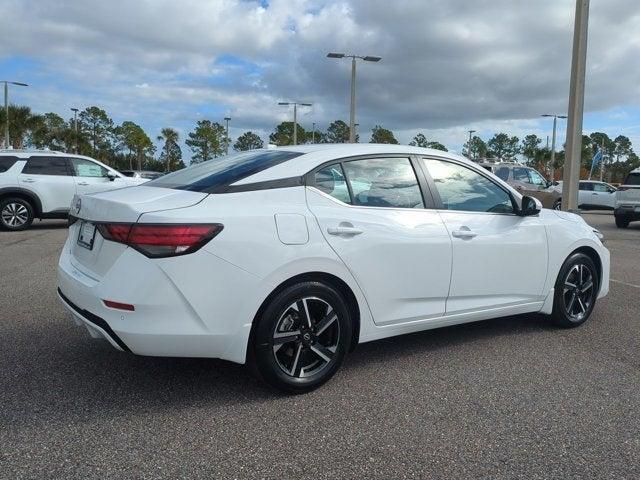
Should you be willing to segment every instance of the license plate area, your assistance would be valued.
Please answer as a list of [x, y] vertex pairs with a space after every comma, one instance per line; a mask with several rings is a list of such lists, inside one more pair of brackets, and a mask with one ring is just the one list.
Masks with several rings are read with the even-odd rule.
[[81, 221], [77, 240], [77, 244], [89, 250], [92, 250], [94, 244], [96, 228], [95, 225], [90, 222], [85, 221]]

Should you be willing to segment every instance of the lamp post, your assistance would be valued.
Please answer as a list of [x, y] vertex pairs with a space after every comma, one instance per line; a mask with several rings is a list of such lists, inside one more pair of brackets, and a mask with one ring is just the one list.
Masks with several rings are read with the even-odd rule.
[[9, 112], [8, 105], [9, 107], [8, 98], [8, 85], [10, 84], [12, 85], [28, 87], [28, 84], [25, 83], [3, 80], [0, 83], [4, 83], [4, 95], [5, 117], [5, 137], [4, 144], [5, 148], [9, 148], [10, 144], [9, 129]]
[[70, 108], [70, 110], [74, 112], [74, 119], [75, 139], [75, 149], [74, 153], [78, 155], [78, 129], [77, 116], [78, 108]]
[[472, 150], [472, 134], [477, 132], [475, 131], [477, 130], [469, 130], [468, 133], [469, 133], [468, 150], [468, 157], [471, 161], [473, 159]]
[[356, 89], [356, 59], [360, 59], [364, 61], [375, 62], [379, 62], [382, 57], [372, 56], [360, 56], [349, 54], [331, 52], [327, 54], [327, 58], [334, 58], [338, 59], [347, 58], [351, 58], [351, 64], [352, 68], [351, 75], [351, 92], [350, 115], [350, 143], [355, 143], [355, 107], [356, 99], [355, 101]]
[[316, 124], [314, 121], [312, 124], [312, 143], [315, 144], [315, 128]]
[[555, 181], [554, 174], [555, 176], [555, 161], [556, 139], [556, 132], [557, 120], [558, 118], [562, 119], [566, 119], [568, 117], [564, 115], [547, 114], [543, 114], [542, 117], [553, 117], [552, 143], [551, 149], [550, 172], [550, 177], [551, 183]]
[[292, 104], [294, 108], [293, 127], [293, 145], [297, 145], [297, 106], [310, 106], [314, 105], [310, 103], [294, 102], [279, 102], [278, 105], [288, 106]]
[[229, 117], [224, 117], [224, 119], [226, 123], [225, 144], [226, 148], [226, 155], [230, 154], [229, 153], [229, 142], [230, 144], [229, 137], [229, 121], [232, 119]]

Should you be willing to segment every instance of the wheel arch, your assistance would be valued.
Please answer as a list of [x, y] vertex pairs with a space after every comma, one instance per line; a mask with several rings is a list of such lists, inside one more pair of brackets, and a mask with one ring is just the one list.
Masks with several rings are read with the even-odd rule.
[[603, 267], [601, 258], [597, 251], [593, 248], [589, 246], [581, 246], [572, 251], [567, 258], [576, 253], [582, 253], [590, 257], [596, 266], [598, 275], [598, 280], [600, 284], [602, 283]]
[[348, 306], [353, 328], [353, 334], [349, 351], [353, 351], [359, 342], [361, 313], [357, 298], [350, 286], [336, 275], [319, 271], [312, 271], [295, 275], [282, 282], [274, 289], [270, 293], [261, 304], [253, 319], [248, 344], [250, 349], [253, 344], [255, 332], [255, 328], [258, 320], [273, 298], [285, 289], [295, 284], [307, 281], [315, 281], [329, 285], [341, 294], [344, 298]]
[[0, 200], [8, 198], [20, 198], [25, 200], [29, 202], [32, 206], [34, 210], [34, 216], [39, 217], [42, 213], [42, 205], [40, 200], [36, 194], [28, 190], [20, 188], [10, 187], [5, 188], [0, 188]]

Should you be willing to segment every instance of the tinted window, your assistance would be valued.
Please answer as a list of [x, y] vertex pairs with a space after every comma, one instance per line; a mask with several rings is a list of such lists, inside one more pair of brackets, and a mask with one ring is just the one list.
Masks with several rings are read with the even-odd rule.
[[121, 171], [120, 173], [127, 177], [132, 177], [134, 176], [134, 172], [133, 171], [125, 170], [126, 171]]
[[507, 167], [500, 167], [496, 172], [496, 174], [498, 177], [504, 181], [507, 181], [509, 177], [509, 168]]
[[316, 172], [314, 177], [315, 185], [318, 189], [345, 203], [352, 203], [342, 168], [340, 164], [333, 164], [335, 165], [328, 166]]
[[579, 182], [579, 190], [584, 191], [591, 191], [594, 189], [594, 185], [592, 183], [588, 182]]
[[243, 152], [222, 157], [198, 164], [193, 165], [186, 168], [166, 175], [146, 183], [145, 186], [152, 186], [204, 192], [214, 192], [221, 187], [225, 187], [254, 174], [301, 155], [301, 152], [281, 151], [256, 150], [248, 152]]
[[513, 168], [513, 179], [516, 181], [524, 183], [530, 183], [530, 181], [528, 169], [520, 167], [515, 167], [517, 168]]
[[535, 185], [539, 186], [546, 187], [548, 183], [546, 179], [540, 174], [535, 170], [529, 168], [528, 172], [530, 177], [530, 182]]
[[455, 163], [429, 159], [425, 162], [439, 194], [444, 208], [450, 210], [480, 212], [513, 213], [513, 206], [509, 194], [490, 180], [476, 172], [464, 166]]
[[8, 170], [15, 164], [18, 159], [17, 157], [1, 156], [0, 157], [0, 174], [1, 172], [5, 172]]
[[65, 158], [57, 157], [48, 157], [38, 156], [29, 158], [22, 172], [24, 174], [55, 175], [62, 176], [70, 174], [67, 166], [67, 161]]
[[96, 163], [88, 160], [82, 159], [72, 158], [71, 160], [73, 168], [74, 176], [81, 177], [107, 177], [107, 169]]
[[424, 205], [417, 179], [410, 162], [407, 158], [379, 158], [351, 161], [343, 163], [344, 170], [352, 191], [354, 205], [377, 207], [406, 208], [424, 208]]
[[629, 173], [624, 183], [624, 185], [640, 185], [640, 173]]

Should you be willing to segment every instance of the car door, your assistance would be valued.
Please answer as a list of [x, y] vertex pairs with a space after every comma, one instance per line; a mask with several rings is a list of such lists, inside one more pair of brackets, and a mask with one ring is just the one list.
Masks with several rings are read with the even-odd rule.
[[412, 160], [408, 156], [400, 157], [387, 156], [364, 158], [340, 162], [317, 169], [308, 176], [307, 201], [326, 240], [353, 275], [365, 296], [377, 325], [391, 325], [443, 316], [449, 287], [452, 256], [451, 240], [440, 216], [432, 207], [434, 202], [429, 194], [421, 191]]
[[61, 212], [60, 213], [68, 212], [73, 197], [76, 192], [76, 188], [67, 159], [59, 156], [31, 156], [27, 161], [18, 177], [18, 182], [20, 186], [33, 192], [37, 195], [41, 203], [43, 213]]
[[616, 189], [609, 185], [603, 182], [593, 182], [592, 203], [596, 207], [604, 209], [615, 209], [615, 196]]
[[587, 208], [592, 206], [595, 197], [592, 196], [593, 192], [593, 183], [589, 182], [581, 181], [579, 182], [578, 201], [578, 206]]
[[[107, 174], [109, 170], [96, 162], [87, 159], [79, 158], [70, 158], [73, 171], [73, 176], [76, 186], [78, 194], [82, 194], [93, 193], [123, 187], [129, 185], [124, 182], [123, 177], [117, 176], [110, 178]], [[114, 171], [113, 175], [116, 175]]]
[[546, 231], [538, 216], [524, 217], [516, 215], [512, 196], [506, 189], [483, 173], [461, 162], [438, 159], [424, 158], [423, 163], [439, 212], [452, 239], [453, 256], [451, 286], [446, 306], [447, 315], [501, 308], [517, 307], [541, 301], [546, 277], [548, 256]]

